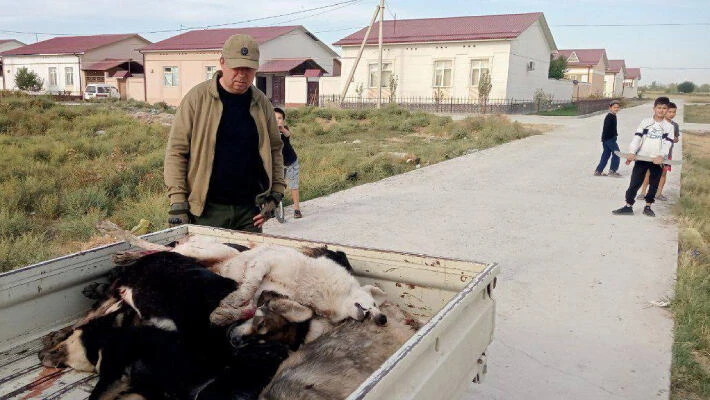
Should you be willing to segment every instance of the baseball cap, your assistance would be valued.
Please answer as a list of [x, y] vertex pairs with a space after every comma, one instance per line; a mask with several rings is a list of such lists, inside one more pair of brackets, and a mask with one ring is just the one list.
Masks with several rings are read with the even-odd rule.
[[222, 57], [224, 58], [226, 66], [229, 68], [247, 67], [249, 68], [258, 69], [259, 65], [259, 48], [258, 44], [251, 36], [243, 34], [238, 34], [230, 37], [224, 44], [222, 52]]

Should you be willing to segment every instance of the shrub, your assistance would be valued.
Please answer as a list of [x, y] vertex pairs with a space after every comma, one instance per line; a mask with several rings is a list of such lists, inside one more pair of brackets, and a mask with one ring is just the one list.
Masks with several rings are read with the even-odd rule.
[[684, 81], [677, 86], [678, 91], [682, 93], [691, 93], [695, 90], [696, 86], [693, 82], [688, 81]]
[[30, 71], [25, 67], [19, 68], [15, 77], [15, 84], [17, 88], [21, 90], [32, 91], [38, 91], [42, 90], [43, 82], [34, 71]]

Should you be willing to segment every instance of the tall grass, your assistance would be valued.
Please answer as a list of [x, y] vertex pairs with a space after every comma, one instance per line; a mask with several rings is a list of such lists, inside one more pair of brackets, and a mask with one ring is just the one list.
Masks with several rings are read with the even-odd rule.
[[671, 377], [671, 399], [710, 399], [710, 134], [696, 134], [684, 132], [684, 160], [681, 185], [681, 196], [679, 204], [679, 249], [677, 279], [672, 309], [675, 320], [675, 328]]
[[[96, 233], [93, 226], [99, 219], [108, 218], [127, 229], [144, 219], [150, 220], [154, 230], [165, 228], [167, 202], [162, 177], [164, 151], [169, 127], [157, 122], [152, 124], [130, 117], [127, 113], [161, 110], [142, 104], [123, 104], [111, 101], [79, 106], [58, 105], [45, 98], [0, 94], [0, 267], [2, 271], [82, 249], [93, 242]], [[461, 155], [473, 149], [482, 149], [539, 132], [497, 116], [475, 117], [455, 122], [450, 118], [386, 107], [381, 110], [359, 110], [353, 111], [305, 107], [287, 110], [287, 119], [294, 135], [292, 141], [301, 163], [301, 198], [305, 200], [415, 169]]]
[[108, 217], [129, 228], [141, 218], [150, 218], [155, 228], [165, 228], [164, 216], [145, 212], [145, 208], [155, 208], [164, 211], [167, 205], [162, 182], [162, 160], [168, 128], [158, 125], [146, 125], [121, 112], [110, 111], [104, 106], [61, 106], [44, 97], [13, 96], [0, 95], [0, 211], [0, 271], [4, 271], [51, 257], [82, 249], [82, 243], [95, 235], [94, 225], [99, 219]]
[[686, 105], [684, 112], [684, 122], [691, 123], [710, 123], [710, 104], [694, 104], [692, 105]]

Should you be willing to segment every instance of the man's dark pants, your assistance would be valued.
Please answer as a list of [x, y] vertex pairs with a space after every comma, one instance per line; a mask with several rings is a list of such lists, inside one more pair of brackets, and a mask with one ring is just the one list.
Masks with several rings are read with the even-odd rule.
[[634, 204], [636, 195], [639, 189], [642, 185], [647, 171], [649, 171], [649, 187], [645, 199], [647, 203], [654, 203], [655, 196], [659, 183], [662, 174], [663, 166], [646, 161], [636, 161], [631, 175], [629, 188], [626, 192], [626, 202], [631, 205]]
[[205, 206], [202, 215], [198, 217], [194, 217], [194, 223], [201, 225], [210, 226], [249, 232], [261, 233], [262, 229], [254, 226], [253, 217], [259, 213], [259, 209], [254, 205], [227, 205], [208, 202]]
[[602, 173], [607, 163], [610, 156], [611, 156], [611, 162], [610, 171], [618, 171], [619, 166], [620, 162], [620, 158], [613, 151], [619, 151], [616, 137], [602, 142], [603, 146], [603, 152], [599, 163], [596, 169], [597, 172]]

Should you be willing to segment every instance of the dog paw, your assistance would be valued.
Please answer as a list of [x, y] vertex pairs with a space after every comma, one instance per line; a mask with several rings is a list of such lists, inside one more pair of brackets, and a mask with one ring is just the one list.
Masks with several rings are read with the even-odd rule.
[[220, 326], [225, 326], [239, 320], [239, 315], [237, 312], [237, 310], [231, 307], [225, 307], [221, 305], [210, 314], [210, 321], [213, 325]]

